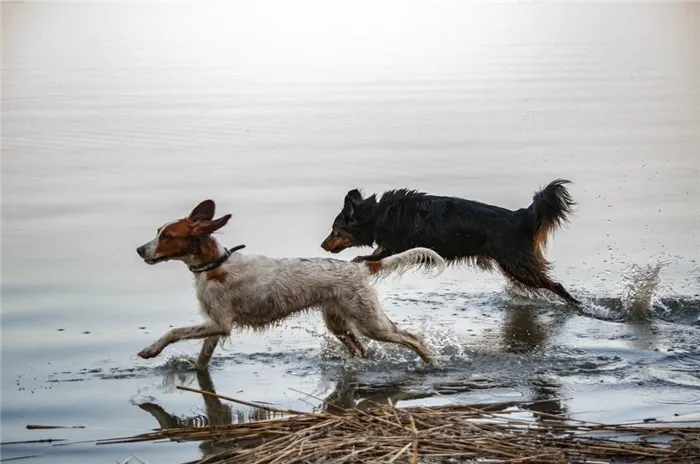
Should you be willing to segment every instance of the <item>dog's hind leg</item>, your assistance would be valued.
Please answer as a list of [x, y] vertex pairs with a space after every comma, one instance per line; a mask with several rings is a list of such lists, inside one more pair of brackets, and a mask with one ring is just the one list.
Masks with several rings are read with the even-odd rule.
[[343, 317], [342, 313], [339, 309], [331, 308], [327, 308], [323, 310], [323, 317], [328, 330], [336, 336], [348, 349], [353, 356], [366, 357], [366, 349], [356, 336], [353, 329], [348, 325], [348, 321]]
[[532, 289], [544, 289], [549, 290], [556, 294], [572, 305], [576, 306], [580, 306], [580, 302], [568, 293], [568, 291], [558, 282], [553, 281], [547, 276], [542, 264], [537, 264], [537, 260], [524, 260], [514, 261], [510, 259], [503, 259], [498, 261], [499, 266], [507, 277], [523, 285]]
[[573, 297], [563, 286], [561, 283], [546, 278], [546, 288], [553, 292], [565, 300], [570, 304], [576, 306], [580, 306], [581, 302]]
[[362, 334], [377, 341], [388, 342], [402, 345], [410, 349], [420, 356], [423, 361], [428, 364], [432, 364], [432, 360], [427, 349], [419, 337], [413, 334], [399, 329], [388, 317], [381, 308], [381, 305], [375, 295], [369, 302], [365, 299], [360, 300], [361, 307], [359, 309], [358, 320], [355, 321], [355, 325]]
[[388, 342], [402, 345], [410, 349], [420, 356], [421, 359], [427, 364], [432, 364], [432, 360], [427, 349], [422, 342], [420, 338], [413, 334], [399, 329], [384, 315], [385, 322], [381, 322], [377, 321], [371, 325], [361, 326], [359, 329], [364, 335], [377, 341]]
[[358, 352], [360, 357], [366, 357], [367, 351], [365, 347], [362, 343], [357, 337], [357, 336], [353, 331], [349, 331], [346, 335], [348, 341], [350, 345], [354, 347], [354, 349]]

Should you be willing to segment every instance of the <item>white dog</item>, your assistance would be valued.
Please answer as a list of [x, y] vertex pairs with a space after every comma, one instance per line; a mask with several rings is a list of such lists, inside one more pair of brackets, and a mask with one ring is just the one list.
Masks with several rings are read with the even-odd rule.
[[142, 358], [156, 357], [168, 345], [186, 339], [205, 339], [196, 366], [200, 368], [207, 367], [219, 339], [229, 336], [235, 325], [260, 329], [279, 322], [288, 316], [312, 308], [321, 310], [327, 327], [354, 355], [365, 356], [366, 350], [357, 337], [358, 333], [376, 340], [400, 344], [414, 351], [427, 363], [431, 362], [429, 353], [419, 337], [398, 328], [383, 312], [376, 291], [371, 284], [371, 278], [386, 275], [393, 271], [404, 272], [411, 267], [436, 267], [439, 273], [445, 269], [445, 262], [436, 252], [423, 248], [415, 248], [379, 261], [356, 263], [332, 259], [275, 259], [259, 256], [245, 256], [223, 248], [211, 234], [228, 223], [231, 214], [214, 220], [215, 204], [212, 200], [204, 200], [185, 218], [170, 222], [160, 228], [155, 238], [136, 250], [148, 265], [169, 260], [183, 261], [194, 274], [196, 293], [205, 322], [194, 326], [172, 329], [153, 344], [138, 353]]

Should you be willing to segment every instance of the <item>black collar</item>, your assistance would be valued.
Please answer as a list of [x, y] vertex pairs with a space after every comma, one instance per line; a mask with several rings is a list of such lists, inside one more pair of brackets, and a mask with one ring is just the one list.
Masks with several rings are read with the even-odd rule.
[[203, 272], [214, 269], [222, 265], [234, 252], [245, 248], [245, 245], [239, 245], [229, 250], [229, 249], [224, 248], [224, 254], [222, 255], [214, 261], [200, 266], [194, 266], [192, 265], [188, 266], [189, 270], [195, 274]]

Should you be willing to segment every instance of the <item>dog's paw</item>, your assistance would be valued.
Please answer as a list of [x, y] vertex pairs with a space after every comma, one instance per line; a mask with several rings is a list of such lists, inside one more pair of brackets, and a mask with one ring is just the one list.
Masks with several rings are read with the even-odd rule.
[[152, 345], [148, 347], [141, 350], [138, 354], [138, 356], [144, 359], [147, 359], [155, 357], [159, 354], [160, 354], [161, 350], [156, 346]]

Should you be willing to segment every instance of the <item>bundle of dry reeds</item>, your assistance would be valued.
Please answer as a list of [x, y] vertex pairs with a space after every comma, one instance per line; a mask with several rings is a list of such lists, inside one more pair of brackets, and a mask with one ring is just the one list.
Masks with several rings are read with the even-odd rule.
[[168, 429], [122, 439], [105, 440], [101, 443], [117, 443], [166, 439], [180, 441], [216, 441], [218, 452], [195, 462], [200, 464], [243, 463], [267, 464], [284, 463], [316, 463], [467, 462], [473, 460], [510, 463], [635, 462], [681, 463], [700, 462], [700, 427], [675, 428], [661, 424], [605, 424], [573, 420], [567, 417], [538, 412], [535, 420], [521, 420], [523, 410], [514, 402], [487, 404], [400, 408], [383, 405], [367, 410], [345, 410], [342, 414], [301, 412], [282, 410], [211, 394], [220, 398], [267, 410], [276, 414], [295, 414], [282, 418], [218, 427]]

